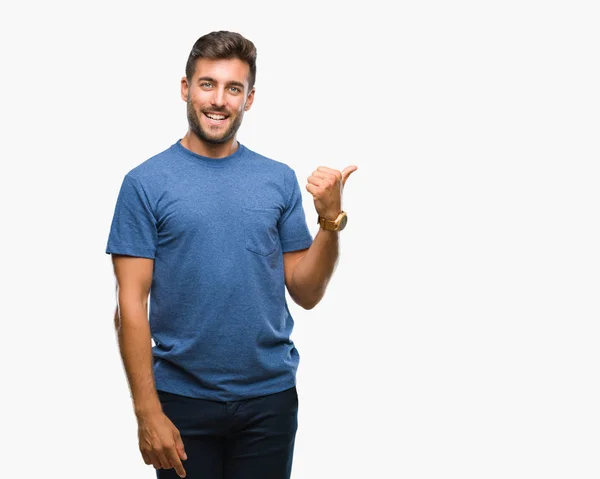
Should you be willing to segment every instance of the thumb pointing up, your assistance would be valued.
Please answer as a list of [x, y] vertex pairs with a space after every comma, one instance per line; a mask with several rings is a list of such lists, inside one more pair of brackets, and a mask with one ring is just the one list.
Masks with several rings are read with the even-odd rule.
[[344, 186], [347, 180], [351, 174], [359, 168], [355, 165], [352, 165], [347, 167], [342, 170], [342, 186]]

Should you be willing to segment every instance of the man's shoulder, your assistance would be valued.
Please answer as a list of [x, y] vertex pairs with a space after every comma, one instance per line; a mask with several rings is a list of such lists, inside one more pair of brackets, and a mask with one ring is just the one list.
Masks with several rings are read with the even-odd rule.
[[176, 155], [172, 145], [164, 150], [146, 159], [129, 170], [126, 174], [128, 176], [143, 183], [153, 179], [163, 177], [173, 165], [173, 160]]
[[291, 166], [285, 162], [281, 160], [277, 160], [271, 157], [257, 152], [251, 149], [244, 145], [249, 158], [254, 165], [261, 166], [268, 168], [274, 171], [280, 171], [286, 173], [288, 173], [293, 170]]

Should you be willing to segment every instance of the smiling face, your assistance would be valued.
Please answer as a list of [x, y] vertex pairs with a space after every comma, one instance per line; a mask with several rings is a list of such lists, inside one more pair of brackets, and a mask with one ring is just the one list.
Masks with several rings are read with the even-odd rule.
[[217, 145], [230, 146], [234, 143], [236, 134], [242, 122], [244, 112], [250, 110], [254, 97], [254, 88], [250, 89], [248, 82], [249, 66], [246, 62], [235, 58], [229, 59], [219, 59], [199, 58], [196, 62], [196, 69], [190, 81], [185, 76], [181, 82], [181, 95], [183, 100], [187, 102], [187, 113], [190, 133], [194, 136], [205, 146], [211, 148]]

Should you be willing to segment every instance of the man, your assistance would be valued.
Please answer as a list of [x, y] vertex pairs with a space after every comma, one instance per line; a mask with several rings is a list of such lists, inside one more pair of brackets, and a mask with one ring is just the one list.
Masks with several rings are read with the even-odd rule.
[[138, 423], [139, 447], [145, 463], [154, 465], [159, 479], [189, 476], [193, 479], [289, 479], [299, 410], [295, 379], [299, 356], [290, 336], [294, 324], [284, 297], [286, 288], [291, 298], [304, 309], [314, 308], [322, 298], [338, 259], [338, 234], [347, 222], [341, 207], [343, 185], [357, 166], [348, 166], [343, 172], [320, 166], [309, 176], [306, 188], [312, 195], [321, 226], [313, 239], [307, 227], [299, 185], [294, 171], [288, 166], [255, 153], [235, 140], [245, 112], [251, 108], [255, 96], [256, 52], [254, 44], [237, 33], [220, 31], [201, 36], [192, 48], [181, 83], [181, 96], [186, 103], [189, 128], [185, 136], [166, 150], [138, 165], [125, 175], [116, 204], [106, 250], [112, 257], [117, 284], [117, 306], [115, 321], [120, 349]]

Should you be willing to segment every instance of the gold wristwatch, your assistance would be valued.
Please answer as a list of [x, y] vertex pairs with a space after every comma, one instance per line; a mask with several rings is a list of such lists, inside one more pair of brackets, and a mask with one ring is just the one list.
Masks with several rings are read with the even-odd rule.
[[335, 220], [328, 220], [318, 215], [318, 223], [323, 230], [334, 231], [342, 231], [345, 227], [347, 223], [347, 215], [343, 210]]

